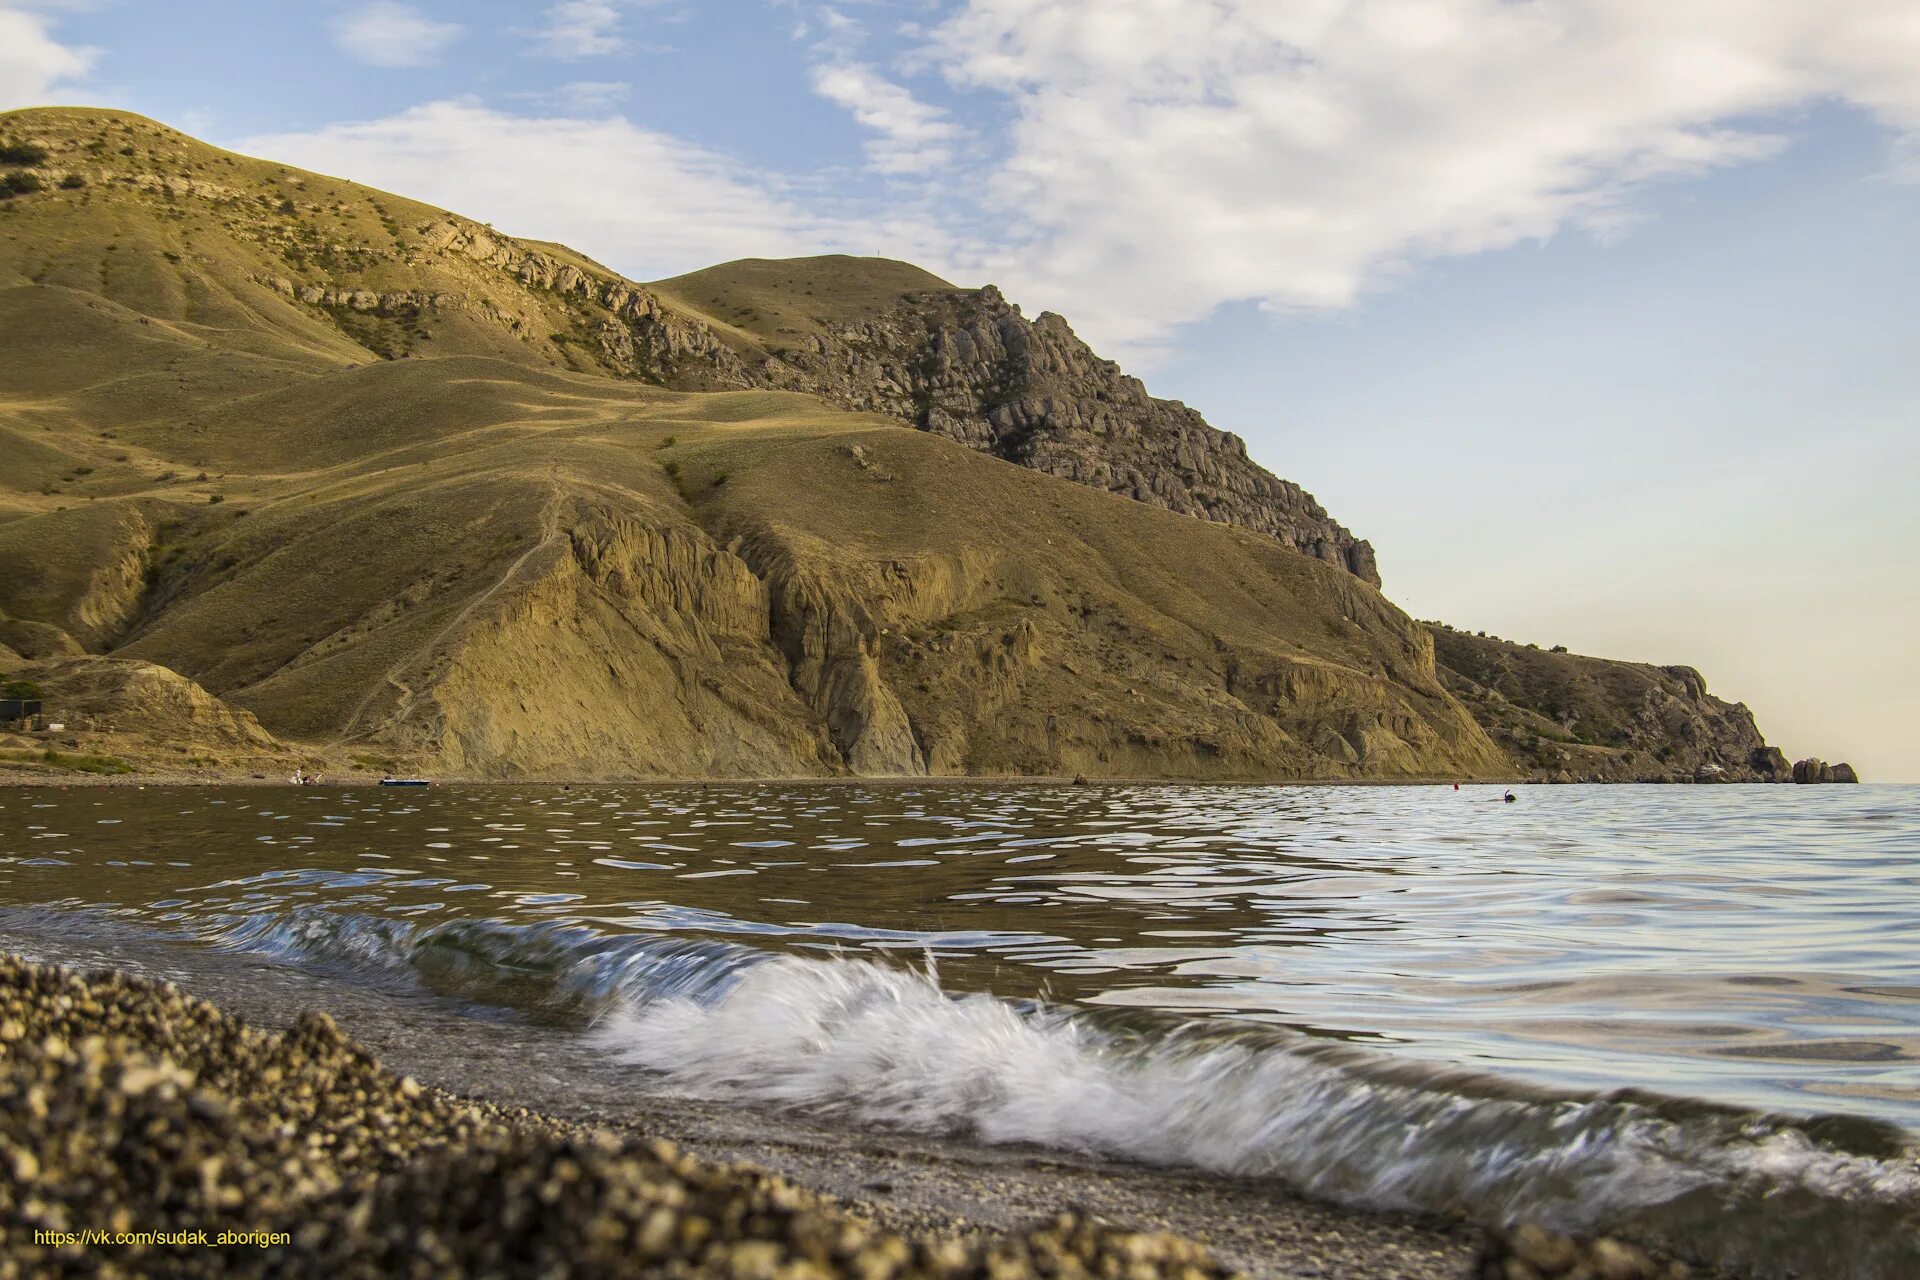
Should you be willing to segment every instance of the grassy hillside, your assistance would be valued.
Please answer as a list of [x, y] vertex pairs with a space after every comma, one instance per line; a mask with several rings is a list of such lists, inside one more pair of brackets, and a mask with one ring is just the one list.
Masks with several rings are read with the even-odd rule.
[[144, 118], [121, 112], [62, 107], [0, 114], [0, 138], [27, 142], [47, 153], [35, 170], [45, 190], [0, 202], [0, 283], [72, 289], [115, 303], [161, 324], [218, 330], [221, 350], [295, 368], [471, 354], [516, 364], [705, 386], [732, 378], [730, 358], [704, 326], [668, 313], [635, 287], [571, 251], [526, 246], [442, 210], [359, 185], [214, 148]]
[[845, 259], [734, 263], [646, 289], [561, 246], [529, 244], [403, 198], [208, 147], [136, 116], [66, 109], [0, 115], [0, 136], [43, 148], [30, 189], [0, 204], [0, 655], [96, 724], [72, 748], [112, 747], [143, 764], [178, 755], [252, 769], [300, 758], [342, 769], [418, 768], [477, 777], [1033, 773], [1210, 778], [1498, 775], [1516, 767], [1442, 682], [1430, 636], [1359, 578], [1253, 531], [1185, 517], [793, 392], [752, 389], [742, 357], [911, 293], [952, 287], [905, 264]]
[[647, 286], [674, 307], [727, 329], [765, 351], [782, 351], [798, 345], [807, 337], [884, 312], [907, 295], [961, 290], [956, 286], [914, 265], [889, 259], [830, 255], [783, 260], [749, 259], [725, 263]]
[[[1379, 582], [1371, 551], [1301, 490], [1253, 464], [1240, 441], [1209, 427], [1194, 411], [1158, 400], [1080, 343], [1058, 317], [1029, 323], [993, 289], [960, 290], [907, 263], [843, 257], [729, 263], [650, 288], [621, 277], [569, 247], [511, 238], [467, 218], [328, 177], [223, 152], [135, 115], [62, 108], [8, 113], [4, 136], [37, 158], [0, 184], [33, 188], [19, 198], [0, 198], [0, 281], [60, 286], [108, 298], [159, 323], [214, 326], [223, 350], [293, 364], [481, 356], [535, 369], [578, 372], [678, 389], [766, 388], [805, 392], [856, 412], [877, 412], [1019, 463], [1189, 515], [1255, 529]], [[187, 402], [168, 377], [151, 375], [126, 388], [144, 411], [172, 414]], [[259, 377], [264, 369], [236, 367], [223, 376]]]
[[[991, 460], [952, 443], [778, 393], [672, 393], [458, 357], [350, 366], [283, 389], [197, 406], [184, 421], [125, 425], [117, 439], [182, 478], [146, 485], [103, 473], [80, 478], [86, 494], [21, 495], [42, 509], [0, 525], [0, 587], [10, 614], [59, 627], [93, 650], [165, 665], [252, 713], [280, 737], [383, 765], [400, 760], [464, 773], [731, 774], [1062, 772], [1239, 776], [1488, 771], [1500, 766], [1482, 735], [1437, 686], [1423, 635], [1370, 588], [1255, 535], [1180, 518]], [[79, 449], [98, 433], [78, 425], [46, 434]]]

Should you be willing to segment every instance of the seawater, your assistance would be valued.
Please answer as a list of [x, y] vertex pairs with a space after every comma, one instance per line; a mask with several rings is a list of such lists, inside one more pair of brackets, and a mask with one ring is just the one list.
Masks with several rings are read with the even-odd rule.
[[18, 788], [0, 791], [0, 927], [107, 923], [537, 1019], [634, 1071], [636, 1080], [990, 1141], [1027, 1141], [1288, 1182], [1351, 1203], [1626, 1229], [1777, 1274], [1920, 1275], [1920, 787], [1528, 787], [1516, 805], [1483, 787], [860, 786], [435, 787], [431, 788]]

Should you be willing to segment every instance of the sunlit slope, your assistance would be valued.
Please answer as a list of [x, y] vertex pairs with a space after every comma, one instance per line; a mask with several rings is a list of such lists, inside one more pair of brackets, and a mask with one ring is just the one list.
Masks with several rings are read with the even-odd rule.
[[531, 367], [569, 369], [699, 387], [741, 382], [729, 352], [704, 326], [672, 314], [641, 289], [568, 250], [513, 240], [443, 210], [339, 179], [217, 149], [135, 114], [80, 108], [50, 108], [0, 113], [0, 137], [30, 142], [48, 154], [35, 168], [48, 189], [0, 204], [0, 285], [36, 285], [90, 292], [197, 337], [218, 333], [221, 347], [294, 361], [346, 363], [451, 355], [481, 355]]
[[992, 460], [930, 435], [827, 425], [755, 439], [742, 433], [700, 434], [681, 444], [681, 481], [703, 523], [755, 568], [772, 590], [774, 631], [803, 694], [852, 690], [865, 711], [856, 723], [827, 718], [836, 743], [849, 757], [896, 770], [1112, 773], [1204, 777], [1397, 775], [1498, 770], [1503, 761], [1436, 682], [1429, 639], [1370, 586], [1254, 534], [1182, 518]]
[[[456, 446], [369, 452], [365, 463], [332, 462], [333, 440], [315, 439], [314, 470], [261, 482], [246, 517], [202, 514], [166, 562], [120, 651], [181, 669], [294, 739], [416, 755], [462, 773], [721, 774], [1076, 772], [1208, 777], [1385, 775], [1497, 769], [1492, 747], [1436, 683], [1424, 635], [1368, 587], [1254, 536], [1174, 517], [989, 460], [955, 445], [774, 393], [588, 395], [528, 378], [484, 421], [469, 413]], [[366, 376], [401, 383], [437, 366], [384, 366], [328, 378], [359, 404]]]
[[[471, 357], [310, 366], [232, 351], [69, 291], [39, 290], [49, 315], [81, 309], [96, 349], [126, 353], [95, 381], [49, 354], [0, 363], [8, 427], [63, 461], [50, 486], [7, 480], [10, 519], [0, 525], [0, 607], [93, 651], [163, 664], [258, 717], [275, 735], [339, 752], [478, 775], [786, 775], [836, 773], [1073, 772], [1204, 777], [1396, 775], [1497, 770], [1501, 758], [1436, 682], [1425, 636], [1367, 585], [1252, 534], [1192, 521], [1002, 463], [941, 440], [777, 392], [680, 393]], [[174, 387], [170, 412], [115, 398], [121, 375]]]
[[827, 329], [878, 315], [910, 295], [961, 291], [958, 287], [913, 264], [883, 258], [827, 255], [792, 259], [742, 259], [653, 283], [646, 286], [678, 309], [723, 328], [766, 351], [781, 351]]
[[[35, 138], [44, 189], [0, 203], [0, 645], [98, 708], [146, 667], [90, 678], [88, 662], [158, 663], [303, 751], [480, 776], [584, 776], [1036, 773], [1213, 778], [1489, 775], [1513, 768], [1436, 674], [1431, 638], [1358, 577], [1258, 533], [1185, 517], [793, 392], [746, 389], [741, 360], [806, 332], [953, 287], [904, 263], [840, 258], [728, 264], [647, 290], [562, 247], [510, 240], [443, 211], [330, 178], [219, 151], [135, 116], [54, 109], [0, 115], [0, 136]], [[188, 688], [149, 704], [193, 706], [204, 739], [258, 745]]]

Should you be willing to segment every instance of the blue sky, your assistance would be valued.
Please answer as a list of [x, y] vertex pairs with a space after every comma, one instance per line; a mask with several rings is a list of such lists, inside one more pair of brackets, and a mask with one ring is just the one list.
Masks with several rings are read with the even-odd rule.
[[1852, 759], [1872, 778], [1920, 780], [1916, 479], [1920, 467], [1920, 11], [1907, 0], [1750, 0], [1729, 7], [1630, 0], [1190, 0], [855, 2], [261, 3], [0, 0], [0, 107], [70, 101], [132, 108], [216, 142], [382, 186], [580, 250], [642, 280], [734, 257], [846, 250], [913, 259], [963, 283], [998, 282], [1031, 313], [1053, 308], [1164, 394], [1188, 400], [1377, 545], [1389, 594], [1418, 616], [1613, 656], [1699, 665], [1717, 692], [1747, 701], [1788, 752]]

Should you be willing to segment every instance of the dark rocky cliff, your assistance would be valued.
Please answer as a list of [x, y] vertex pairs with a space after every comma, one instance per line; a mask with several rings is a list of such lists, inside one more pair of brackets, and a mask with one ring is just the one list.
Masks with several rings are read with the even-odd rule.
[[1377, 586], [1380, 578], [1372, 547], [1338, 523], [1301, 486], [1274, 476], [1249, 458], [1241, 438], [1210, 426], [1198, 412], [1179, 402], [1153, 398], [1140, 381], [1094, 353], [1060, 316], [1049, 312], [1029, 321], [993, 287], [912, 294], [876, 315], [829, 328], [747, 370], [757, 382], [822, 396], [847, 407], [885, 414], [1020, 465], [1177, 512], [1262, 532], [1308, 555], [1338, 566]]
[[1517, 764], [1545, 780], [1793, 782], [1793, 769], [1779, 749], [1767, 745], [1748, 707], [1709, 695], [1701, 673], [1687, 666], [1660, 666], [1602, 659], [1515, 643], [1429, 623], [1442, 681]]

